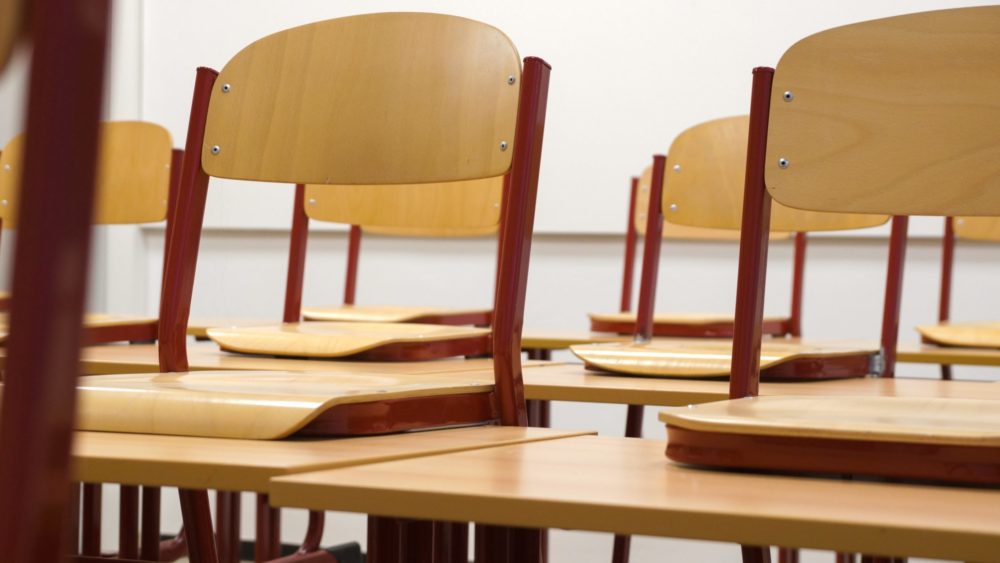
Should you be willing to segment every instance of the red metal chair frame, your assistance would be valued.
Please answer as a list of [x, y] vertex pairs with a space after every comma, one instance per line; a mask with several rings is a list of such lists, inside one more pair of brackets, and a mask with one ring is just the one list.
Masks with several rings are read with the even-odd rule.
[[[18, 237], [13, 286], [20, 299], [12, 301], [0, 438], [0, 520], [0, 557], [4, 561], [39, 563], [62, 557], [76, 537], [75, 522], [67, 508], [78, 504], [70, 499], [69, 463], [79, 350], [84, 338], [82, 322], [96, 167], [96, 151], [108, 29], [108, 1], [81, 2], [56, 0], [32, 4], [34, 48], [28, 102], [24, 192], [18, 211], [24, 222]], [[53, 167], [48, 154], [60, 154], [61, 166]]]

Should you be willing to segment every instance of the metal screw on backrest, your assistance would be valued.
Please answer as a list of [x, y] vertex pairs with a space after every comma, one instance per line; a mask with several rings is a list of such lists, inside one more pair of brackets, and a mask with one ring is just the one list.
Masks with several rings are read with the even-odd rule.
[[793, 100], [794, 98], [794, 94], [790, 91], [785, 91], [783, 94], [783, 99], [785, 102], [789, 102]]
[[213, 145], [211, 148], [211, 152], [213, 155], [217, 155], [221, 152], [221, 148], [217, 145]]
[[227, 83], [222, 85], [221, 89], [223, 93], [227, 93], [230, 92], [231, 88], [231, 85]]
[[3, 167], [4, 170], [6, 171], [10, 171], [11, 169], [11, 165], [9, 164], [5, 164]]
[[509, 75], [507, 79], [507, 83], [510, 85], [511, 85], [515, 84], [516, 80], [516, 79], [513, 75]]
[[5, 208], [8, 204], [8, 200], [4, 199], [2, 200], [0, 200], [0, 205], [4, 206]]
[[778, 163], [779, 168], [784, 169], [788, 168], [789, 164], [788, 160], [784, 158], [779, 158]]
[[681, 170], [681, 165], [677, 164], [676, 163], [673, 167], [673, 171], [678, 174]]
[[499, 147], [501, 151], [506, 151], [508, 147], [508, 143], [505, 141], [501, 141]]
[[308, 201], [309, 205], [315, 205], [316, 203], [316, 199], [314, 198], [310, 198]]
[[671, 203], [669, 206], [669, 211], [672, 212], [677, 212], [678, 208], [678, 205], [675, 203]]

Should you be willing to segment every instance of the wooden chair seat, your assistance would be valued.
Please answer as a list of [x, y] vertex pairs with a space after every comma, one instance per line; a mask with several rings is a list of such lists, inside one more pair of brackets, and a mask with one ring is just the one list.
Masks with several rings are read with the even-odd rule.
[[264, 326], [208, 329], [207, 335], [225, 351], [288, 357], [333, 358], [350, 357], [380, 360], [413, 360], [439, 358], [461, 355], [479, 355], [488, 352], [489, 329], [481, 328], [423, 324], [348, 322], [306, 322]]
[[[431, 375], [329, 374], [271, 371], [206, 371], [181, 373], [94, 376], [83, 379], [78, 387], [79, 405], [78, 428], [82, 430], [251, 439], [279, 439], [293, 434], [318, 435], [358, 434], [356, 424], [370, 425], [367, 434], [403, 430], [413, 426], [413, 413], [403, 413], [404, 420], [392, 421], [391, 409], [405, 407], [407, 400], [439, 396], [448, 403], [459, 399], [477, 405], [473, 417], [459, 416], [454, 420], [429, 420], [436, 414], [421, 408], [418, 422], [433, 422], [425, 426], [465, 424], [493, 419], [488, 401], [493, 389], [493, 382], [475, 382]], [[374, 406], [391, 415], [370, 423], [363, 419], [373, 413], [362, 410], [348, 410], [352, 406]], [[469, 401], [470, 395], [482, 395], [483, 401]], [[448, 415], [465, 414], [460, 407]]]
[[328, 307], [304, 307], [302, 311], [303, 318], [308, 321], [397, 323], [411, 323], [457, 325], [472, 325], [485, 326], [489, 325], [492, 313], [492, 309], [462, 309], [409, 306], [343, 305]]
[[[653, 325], [653, 336], [666, 337], [728, 338], [733, 336], [734, 319], [733, 315], [701, 313], [673, 313], [669, 314], [654, 314]], [[592, 332], [610, 332], [620, 334], [635, 334], [637, 313], [633, 312], [605, 313], [589, 313]], [[786, 317], [764, 317], [763, 331], [764, 335], [782, 336], [789, 333], [791, 320]]]
[[[731, 367], [732, 341], [720, 339], [655, 339], [646, 343], [606, 343], [570, 346], [571, 351], [585, 362], [589, 368], [630, 375], [691, 378], [728, 377]], [[762, 378], [773, 380], [816, 379], [866, 376], [872, 372], [872, 357], [879, 352], [877, 346], [856, 346], [844, 344], [827, 344], [779, 341], [764, 341], [761, 350]]]
[[712, 460], [711, 464], [747, 468], [850, 474], [877, 474], [904, 478], [945, 480], [1000, 485], [1000, 412], [995, 401], [972, 399], [810, 396], [763, 396], [696, 405], [683, 410], [663, 411], [659, 417], [668, 428], [668, 455], [677, 462], [700, 464]]
[[980, 322], [950, 322], [933, 325], [918, 326], [917, 330], [925, 342], [946, 346], [970, 347], [979, 348], [1000, 348], [1000, 322], [990, 321]]

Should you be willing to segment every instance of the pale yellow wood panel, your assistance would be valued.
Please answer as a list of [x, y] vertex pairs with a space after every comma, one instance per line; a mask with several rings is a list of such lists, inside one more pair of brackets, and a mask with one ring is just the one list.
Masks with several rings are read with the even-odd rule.
[[[701, 313], [656, 313], [654, 317], [654, 323], [700, 325], [734, 321], [733, 315], [723, 314]], [[587, 313], [591, 321], [610, 322], [635, 322], [638, 314], [634, 312], [620, 312], [618, 313]], [[778, 322], [788, 319], [783, 317], [764, 317], [765, 322]]]
[[[681, 132], [669, 148], [663, 187], [663, 211], [666, 221], [688, 226], [740, 230], [742, 222], [742, 207], [746, 168], [747, 141], [749, 132], [749, 119], [746, 115], [707, 121]], [[771, 230], [783, 232], [847, 230], [881, 225], [889, 219], [884, 215], [865, 215], [817, 212], [793, 209], [779, 204], [772, 206]]]
[[361, 225], [366, 231], [401, 236], [469, 236], [496, 233], [499, 223], [504, 181], [503, 177], [433, 184], [366, 186], [340, 186], [308, 185], [305, 194], [305, 211], [310, 218], [330, 222]]
[[[155, 318], [141, 317], [135, 317], [124, 315], [117, 315], [88, 313], [84, 315], [84, 327], [92, 329], [118, 327], [132, 325], [146, 324], [153, 325], [159, 321]], [[8, 319], [6, 313], [0, 313], [0, 342], [5, 342], [8, 335]]]
[[993, 241], [991, 242], [1000, 241], [1000, 218], [992, 217], [955, 217], [953, 223], [954, 232], [956, 237], [960, 239], [970, 240]]
[[[732, 341], [721, 339], [697, 339], [657, 338], [647, 343], [615, 343], [576, 345], [570, 348], [574, 354], [589, 364], [611, 372], [636, 375], [678, 377], [722, 377], [730, 375]], [[878, 347], [870, 345], [859, 346], [831, 343], [799, 341], [764, 340], [761, 349], [760, 369], [764, 369], [795, 360], [811, 358], [831, 358], [840, 356], [878, 353]]]
[[702, 432], [884, 442], [985, 447], [1000, 447], [1000, 405], [992, 400], [936, 398], [784, 396], [780, 397], [752, 397], [698, 405], [683, 411], [662, 411], [659, 419], [668, 425]]
[[359, 438], [264, 441], [101, 432], [76, 432], [73, 446], [74, 479], [83, 482], [99, 482], [206, 489], [267, 492], [270, 477], [326, 468], [341, 467], [504, 445], [577, 436], [586, 432], [533, 428], [482, 426]]
[[522, 339], [521, 344], [523, 349], [543, 349], [554, 350], [567, 348], [571, 345], [602, 342], [626, 342], [631, 340], [631, 336], [626, 336], [607, 333], [599, 333], [560, 331], [525, 329], [522, 333]]
[[[786, 205], [813, 210], [910, 215], [1000, 215], [1000, 77], [993, 70], [1000, 55], [1000, 6], [989, 6], [911, 14], [855, 24], [824, 31], [799, 41], [782, 56], [774, 77], [767, 149], [766, 184], [773, 197]], [[788, 167], [780, 168], [779, 159], [787, 159]], [[793, 100], [785, 101], [787, 91]]]
[[332, 358], [348, 356], [389, 344], [441, 341], [488, 335], [489, 329], [469, 327], [421, 324], [346, 322], [305, 322], [256, 327], [232, 328], [212, 328], [207, 331], [208, 336], [224, 350], [236, 352], [296, 357]]
[[[724, 241], [739, 241], [740, 237], [739, 230], [727, 229], [715, 229], [687, 226], [665, 221], [663, 227], [663, 239]], [[647, 166], [640, 175], [636, 195], [636, 204], [633, 213], [634, 227], [639, 236], [644, 236], [646, 232], [652, 170], [652, 166]], [[778, 233], [772, 233], [771, 238], [782, 237], [787, 238], [788, 234]]]
[[951, 322], [935, 325], [925, 325], [916, 327], [917, 331], [926, 339], [934, 343], [951, 346], [1000, 349], [1000, 322], [989, 321], [960, 323]]
[[77, 391], [79, 399], [77, 428], [85, 430], [268, 440], [288, 437], [332, 406], [409, 398], [474, 393], [489, 393], [493, 387], [492, 382], [477, 382], [434, 376], [378, 374], [328, 374], [292, 372], [203, 371], [186, 373], [91, 376], [80, 380]]
[[897, 350], [897, 361], [905, 363], [920, 363], [966, 365], [1000, 366], [1000, 349], [980, 348], [969, 348], [947, 347], [914, 343], [900, 344]]
[[976, 561], [991, 561], [1000, 551], [1000, 491], [946, 487], [861, 482], [700, 470], [673, 464], [664, 457], [664, 441], [600, 437], [580, 437], [535, 444], [526, 444], [274, 478], [269, 497], [276, 506], [337, 510], [415, 518], [676, 537], [758, 545], [782, 545], [882, 555], [904, 555]]
[[[168, 131], [161, 126], [152, 123], [135, 121], [103, 122], [100, 127], [100, 143], [96, 190], [97, 197], [93, 220], [95, 224], [131, 224], [163, 221], [166, 217], [169, 188], [172, 142]], [[21, 177], [25, 135], [22, 133], [9, 142], [0, 155], [0, 215], [4, 228], [17, 228], [16, 212]]]
[[220, 72], [211, 99], [202, 154], [203, 167], [209, 175], [242, 179], [312, 184], [403, 184], [454, 181], [501, 176], [510, 168], [522, 64], [513, 43], [498, 29], [472, 20], [439, 14], [383, 13], [341, 18], [308, 24], [264, 37], [241, 50]]
[[[469, 377], [492, 381], [493, 375], [493, 362], [489, 359], [475, 359], [453, 358], [439, 360], [407, 362], [388, 362], [300, 359], [280, 358], [234, 354], [220, 351], [215, 343], [208, 342], [188, 343], [189, 369], [195, 370], [288, 371], [343, 373], [389, 373], [397, 375], [412, 374], [461, 374]], [[159, 373], [157, 346], [144, 344], [127, 345], [108, 345], [87, 347], [82, 351], [81, 364], [84, 373], [93, 375], [108, 374]], [[552, 362], [532, 361], [522, 361], [524, 367], [547, 365]], [[0, 358], [4, 351], [0, 347]]]
[[395, 323], [407, 322], [420, 317], [438, 314], [447, 315], [488, 313], [492, 309], [459, 309], [413, 306], [346, 305], [326, 307], [303, 307], [302, 314], [304, 319], [312, 321], [354, 322]]
[[[586, 370], [581, 365], [563, 364], [544, 368], [524, 370], [525, 394], [529, 399], [668, 406], [683, 406], [728, 399], [729, 383], [723, 380], [692, 379], [612, 375]], [[898, 378], [861, 378], [783, 383], [761, 383], [760, 392], [762, 396], [839, 396], [928, 398], [941, 397], [1000, 400], [1000, 384], [978, 381], [948, 381]]]

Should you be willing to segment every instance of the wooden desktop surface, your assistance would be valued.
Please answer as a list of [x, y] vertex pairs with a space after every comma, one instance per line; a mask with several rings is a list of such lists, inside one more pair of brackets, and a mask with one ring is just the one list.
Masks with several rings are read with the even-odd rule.
[[[1000, 491], [952, 487], [843, 481], [836, 479], [752, 474], [692, 469], [667, 461], [663, 441], [585, 436], [534, 444], [518, 445], [274, 478], [269, 496], [274, 506], [384, 514], [402, 517], [676, 537], [760, 545], [776, 545], [886, 555], [903, 555], [994, 562], [1000, 550]], [[738, 557], [739, 547], [733, 544], [733, 557]]]
[[293, 473], [479, 448], [581, 435], [587, 432], [515, 427], [483, 426], [368, 437], [333, 439], [293, 439], [269, 441], [97, 432], [76, 432], [73, 446], [74, 479], [83, 482], [101, 482], [140, 485], [266, 492], [270, 478]]

